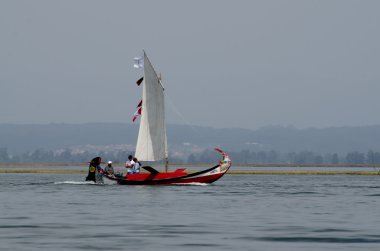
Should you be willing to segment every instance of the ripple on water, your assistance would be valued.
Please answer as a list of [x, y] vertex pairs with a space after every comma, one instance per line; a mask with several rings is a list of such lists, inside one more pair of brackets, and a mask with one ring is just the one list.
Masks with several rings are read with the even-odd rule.
[[0, 176], [0, 249], [13, 250], [54, 250], [58, 251], [71, 250], [166, 250], [253, 250], [310, 251], [339, 248], [346, 251], [356, 251], [359, 247], [376, 249], [380, 242], [380, 211], [380, 189], [378, 177], [350, 176], [294, 176], [272, 175], [226, 175], [220, 181], [208, 186], [96, 186], [91, 182], [84, 182], [84, 177], [80, 175], [53, 175], [12, 174]]
[[[270, 237], [255, 237], [252, 239], [257, 240], [261, 241], [278, 242], [305, 242], [326, 243], [380, 243], [380, 239], [378, 238], [364, 238], [366, 237], [358, 238], [334, 237], [287, 237], [279, 236], [281, 237], [272, 236]], [[248, 239], [251, 239], [251, 238], [248, 237]], [[246, 238], [241, 238], [244, 239]]]

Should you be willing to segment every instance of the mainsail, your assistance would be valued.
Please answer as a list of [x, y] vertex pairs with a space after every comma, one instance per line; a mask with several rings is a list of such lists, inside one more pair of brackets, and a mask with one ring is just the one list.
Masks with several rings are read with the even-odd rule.
[[141, 161], [155, 161], [166, 160], [168, 156], [167, 147], [166, 127], [165, 122], [164, 95], [164, 89], [161, 82], [154, 69], [145, 52], [144, 53], [143, 63], [144, 73], [143, 86], [142, 107], [141, 118], [136, 148], [135, 156]]

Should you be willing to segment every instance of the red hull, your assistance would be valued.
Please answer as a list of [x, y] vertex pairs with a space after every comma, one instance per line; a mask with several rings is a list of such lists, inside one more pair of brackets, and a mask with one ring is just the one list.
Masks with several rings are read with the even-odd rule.
[[[193, 177], [186, 177], [189, 175], [181, 176], [175, 176], [175, 172], [170, 173], [160, 173], [159, 177], [153, 177], [149, 174], [137, 174], [129, 175], [128, 179], [123, 179], [117, 180], [118, 184], [123, 185], [162, 185], [179, 184], [200, 183], [209, 184], [214, 182], [222, 177], [226, 172], [204, 176], [198, 177], [191, 178]], [[145, 176], [145, 179], [142, 177]], [[139, 177], [134, 177], [137, 176]]]
[[151, 167], [144, 168], [151, 173], [129, 174], [121, 178], [113, 176], [111, 177], [104, 175], [106, 179], [116, 182], [121, 185], [160, 185], [181, 184], [198, 183], [209, 184], [214, 182], [222, 177], [229, 169], [231, 165], [231, 161], [228, 156], [228, 155], [219, 149], [215, 149], [222, 154], [223, 158], [218, 165], [208, 169], [201, 171], [193, 173], [188, 174], [184, 169], [178, 169], [173, 172], [161, 173], [157, 171]]

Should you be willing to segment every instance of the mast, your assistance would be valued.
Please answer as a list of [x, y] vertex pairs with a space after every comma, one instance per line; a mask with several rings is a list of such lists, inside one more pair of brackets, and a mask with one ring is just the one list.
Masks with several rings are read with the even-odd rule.
[[[164, 162], [165, 172], [168, 172], [169, 161], [167, 147], [166, 129], [166, 125], [165, 127], [165, 131], [166, 151]], [[164, 91], [165, 89], [162, 83], [162, 75], [160, 72], [158, 76], [159, 82], [161, 85], [163, 89]]]
[[165, 159], [165, 172], [168, 172], [169, 159], [167, 156]]

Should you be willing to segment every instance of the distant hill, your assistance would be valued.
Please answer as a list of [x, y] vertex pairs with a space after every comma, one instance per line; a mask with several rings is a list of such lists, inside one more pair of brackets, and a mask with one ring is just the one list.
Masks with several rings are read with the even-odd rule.
[[[219, 129], [210, 127], [175, 125], [168, 125], [168, 140], [170, 151], [185, 151], [190, 149], [203, 149], [212, 148], [217, 146], [229, 151], [237, 152], [242, 150], [263, 151], [273, 150], [283, 152], [312, 151], [316, 153], [334, 153], [343, 154], [353, 151], [365, 152], [369, 150], [380, 151], [380, 126], [346, 127], [317, 128], [299, 129], [292, 127], [271, 126], [255, 130], [232, 128]], [[101, 146], [122, 144], [135, 145], [138, 129], [137, 125], [117, 123], [89, 123], [87, 124], [44, 124], [40, 125], [0, 124], [0, 147], [7, 147], [9, 153], [18, 154], [41, 148], [51, 150], [86, 145], [94, 145]]]

